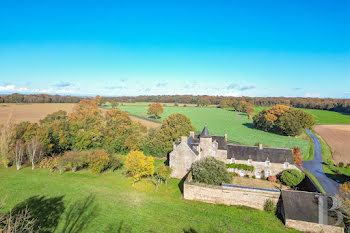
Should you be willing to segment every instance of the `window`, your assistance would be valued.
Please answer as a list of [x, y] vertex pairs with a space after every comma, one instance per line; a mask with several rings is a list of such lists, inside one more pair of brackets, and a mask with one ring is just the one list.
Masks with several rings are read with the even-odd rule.
[[252, 164], [252, 159], [248, 159], [248, 164]]
[[213, 147], [216, 148], [217, 147], [217, 143], [215, 142], [213, 142]]
[[216, 156], [216, 151], [214, 149], [212, 152], [213, 157], [214, 156]]
[[265, 162], [265, 166], [270, 166], [270, 161], [266, 160]]
[[288, 168], [289, 166], [289, 162], [285, 162], [284, 164], [284, 168]]
[[235, 158], [231, 158], [231, 164], [234, 164], [235, 162]]
[[270, 170], [266, 170], [265, 173], [265, 177], [268, 178], [271, 174]]
[[244, 175], [244, 170], [242, 170], [244, 169], [240, 170], [239, 174], [242, 178]]
[[260, 172], [256, 172], [255, 174], [256, 178], [259, 178], [257, 179], [261, 178], [261, 173]]

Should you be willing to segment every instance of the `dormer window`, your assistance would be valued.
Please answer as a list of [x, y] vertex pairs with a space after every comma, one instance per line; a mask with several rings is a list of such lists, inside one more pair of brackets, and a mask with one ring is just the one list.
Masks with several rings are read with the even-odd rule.
[[235, 158], [231, 158], [231, 162], [230, 160], [231, 164], [233, 164], [235, 163]]
[[268, 160], [265, 161], [265, 166], [270, 166], [270, 161]]
[[213, 142], [212, 146], [214, 147], [212, 148], [216, 148], [217, 146], [217, 142]]
[[284, 164], [284, 168], [288, 168], [289, 166], [289, 162], [285, 162]]
[[249, 165], [252, 164], [252, 159], [248, 159], [248, 163]]

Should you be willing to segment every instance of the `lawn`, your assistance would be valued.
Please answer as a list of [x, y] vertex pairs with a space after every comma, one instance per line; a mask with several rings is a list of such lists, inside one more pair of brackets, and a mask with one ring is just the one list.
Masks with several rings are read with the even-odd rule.
[[[310, 109], [302, 109], [302, 110], [311, 114], [312, 114], [315, 119], [317, 125], [318, 124], [350, 124], [350, 114], [346, 113], [342, 113], [331, 111], [324, 110]], [[263, 110], [266, 107], [256, 107], [255, 110], [256, 114], [257, 113]]]
[[[69, 228], [76, 230], [70, 232], [193, 232], [256, 232], [257, 228], [261, 232], [296, 232], [290, 229], [285, 228], [281, 221], [274, 216], [265, 212], [245, 207], [239, 207], [219, 205], [183, 200], [178, 184], [180, 180], [170, 179], [167, 189], [163, 184], [156, 193], [154, 185], [146, 179], [137, 183], [135, 187], [131, 187], [132, 179], [124, 177], [121, 171], [109, 172], [99, 175], [92, 175], [88, 171], [66, 172], [61, 175], [56, 172], [51, 173], [46, 169], [37, 169], [33, 171], [27, 167], [17, 172], [13, 167], [8, 169], [0, 168], [0, 198], [6, 197], [5, 206], [2, 212], [7, 212], [11, 208], [22, 209], [28, 206], [32, 209], [32, 215], [38, 219], [50, 232], [67, 232]], [[68, 226], [65, 231], [63, 229]]]
[[[310, 159], [309, 152], [309, 142], [300, 138], [290, 137], [283, 136], [255, 129], [252, 119], [248, 119], [246, 114], [223, 109], [210, 107], [205, 108], [193, 107], [166, 107], [164, 109], [161, 120], [174, 113], [181, 113], [190, 118], [197, 131], [200, 132], [206, 123], [211, 134], [216, 135], [221, 135], [228, 134], [228, 139], [231, 141], [246, 145], [254, 145], [258, 142], [262, 143], [265, 146], [280, 147], [291, 148], [295, 146], [300, 147], [305, 157]], [[125, 105], [117, 107], [132, 114], [148, 117], [146, 114], [148, 106], [146, 105]]]

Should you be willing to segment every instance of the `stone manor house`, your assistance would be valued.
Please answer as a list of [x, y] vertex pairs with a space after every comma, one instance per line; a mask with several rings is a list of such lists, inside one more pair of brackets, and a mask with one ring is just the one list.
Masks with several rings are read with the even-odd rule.
[[254, 171], [252, 172], [231, 168], [227, 168], [231, 172], [236, 172], [241, 176], [248, 175], [252, 176], [254, 175], [259, 179], [263, 173], [265, 177], [278, 174], [284, 170], [292, 168], [297, 169], [294, 163], [293, 155], [291, 149], [277, 148], [263, 148], [261, 144], [258, 146], [246, 146], [227, 143], [227, 134], [224, 136], [211, 136], [206, 125], [200, 135], [190, 131], [190, 137], [182, 136], [180, 141], [174, 143], [172, 152], [170, 152], [169, 159], [169, 164], [172, 169], [171, 177], [178, 178], [183, 178], [189, 171], [194, 162], [206, 156], [212, 156], [228, 164], [236, 163], [254, 166]]

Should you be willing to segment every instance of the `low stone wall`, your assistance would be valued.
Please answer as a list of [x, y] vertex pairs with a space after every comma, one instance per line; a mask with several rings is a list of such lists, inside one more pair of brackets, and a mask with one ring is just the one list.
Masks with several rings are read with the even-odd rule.
[[209, 185], [184, 181], [184, 187], [183, 194], [185, 199], [189, 200], [193, 200], [216, 204], [235, 205], [241, 205], [250, 207], [262, 210], [264, 208], [264, 204], [267, 199], [272, 199], [277, 204], [280, 194], [280, 190], [275, 190], [252, 188], [231, 185], [229, 186], [223, 186]]
[[296, 229], [300, 231], [307, 232], [318, 232], [337, 233], [343, 233], [344, 231], [345, 230], [341, 227], [328, 225], [319, 224], [310, 222], [301, 221], [297, 220], [287, 219], [284, 226]]

